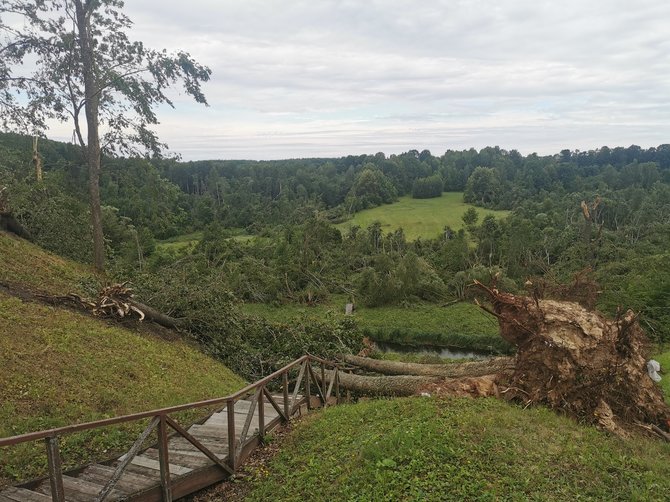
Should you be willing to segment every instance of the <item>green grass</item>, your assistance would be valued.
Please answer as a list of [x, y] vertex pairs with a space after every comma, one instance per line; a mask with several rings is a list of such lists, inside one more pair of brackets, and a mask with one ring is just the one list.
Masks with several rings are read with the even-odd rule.
[[[373, 308], [357, 307], [353, 317], [362, 331], [373, 340], [405, 344], [420, 344], [456, 347], [475, 350], [491, 350], [504, 353], [509, 347], [498, 334], [498, 326], [496, 320], [473, 304], [464, 302], [444, 307], [433, 304], [419, 304], [406, 307], [385, 307]], [[344, 299], [335, 296], [331, 303], [313, 307], [291, 304], [276, 307], [264, 304], [245, 304], [241, 306], [243, 312], [277, 322], [289, 323], [303, 316], [321, 318], [327, 315], [344, 316]]]
[[[165, 340], [154, 335], [140, 335], [70, 311], [29, 303], [0, 293], [0, 438], [33, 431], [89, 421], [230, 394], [245, 383], [223, 365], [209, 358], [190, 345], [178, 339]], [[80, 465], [93, 458], [105, 458], [131, 445], [146, 423], [140, 421], [125, 427], [110, 427], [94, 433], [90, 432], [65, 437], [61, 446], [66, 466]], [[45, 473], [46, 463], [41, 442], [1, 449], [0, 455], [0, 482], [33, 477]], [[181, 420], [193, 420], [195, 414], [181, 415]]]
[[187, 234], [180, 235], [157, 242], [157, 248], [163, 250], [171, 250], [177, 252], [187, 251], [195, 247], [199, 243], [203, 236], [203, 232], [195, 232]]
[[[178, 252], [178, 253], [191, 251], [203, 238], [204, 232], [194, 232], [192, 233], [179, 235], [174, 237], [157, 242], [156, 247], [161, 250]], [[252, 239], [261, 238], [255, 235], [245, 234], [243, 229], [232, 229], [230, 231], [236, 233], [229, 238], [239, 242], [247, 242]]]
[[278, 454], [265, 469], [255, 471], [249, 500], [374, 501], [404, 500], [449, 501], [535, 500], [540, 501], [605, 500], [611, 501], [666, 500], [670, 491], [670, 444], [643, 439], [620, 440], [541, 408], [523, 409], [495, 399], [453, 399], [407, 398], [392, 400], [377, 400], [329, 408], [321, 413], [310, 416], [289, 435]]
[[666, 351], [661, 353], [652, 357], [656, 360], [661, 364], [661, 373], [662, 379], [660, 385], [664, 391], [667, 403], [670, 404], [670, 350]]
[[79, 264], [49, 253], [27, 241], [5, 232], [0, 231], [0, 281], [10, 286], [54, 295], [63, 295], [74, 292], [85, 293], [89, 290], [97, 291], [99, 284], [99, 280], [95, 275], [92, 267]]
[[440, 198], [424, 199], [414, 199], [408, 196], [402, 197], [396, 203], [381, 206], [356, 213], [351, 220], [336, 225], [344, 233], [353, 226], [357, 225], [364, 228], [378, 220], [382, 225], [382, 229], [386, 232], [391, 232], [402, 227], [408, 240], [414, 240], [418, 238], [434, 238], [441, 234], [445, 226], [449, 226], [456, 231], [463, 227], [462, 216], [468, 208], [473, 207], [477, 210], [480, 222], [488, 213], [500, 218], [508, 215], [509, 211], [496, 211], [479, 208], [463, 202], [463, 194], [459, 192], [445, 192]]

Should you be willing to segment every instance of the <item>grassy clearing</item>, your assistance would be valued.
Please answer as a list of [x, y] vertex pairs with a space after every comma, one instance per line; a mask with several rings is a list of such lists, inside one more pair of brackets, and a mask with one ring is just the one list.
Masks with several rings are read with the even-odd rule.
[[35, 292], [43, 292], [55, 295], [62, 295], [73, 292], [84, 293], [91, 290], [97, 291], [100, 282], [95, 275], [92, 267], [79, 264], [46, 252], [41, 248], [11, 234], [0, 231], [0, 281], [14, 287], [19, 287], [31, 290]]
[[[497, 322], [490, 316], [471, 303], [459, 303], [446, 307], [430, 304], [419, 304], [406, 307], [388, 307], [372, 308], [358, 307], [353, 316], [361, 330], [373, 340], [405, 344], [420, 344], [456, 347], [475, 350], [490, 350], [504, 352], [509, 348], [498, 334]], [[243, 304], [242, 309], [245, 313], [265, 318], [277, 322], [290, 323], [302, 317], [344, 316], [344, 299], [334, 298], [332, 303], [310, 307], [302, 305], [289, 304], [278, 307], [262, 304]]]
[[199, 243], [203, 236], [203, 232], [195, 232], [187, 234], [180, 235], [157, 242], [156, 247], [162, 250], [169, 250], [177, 252], [181, 252], [191, 250]]
[[[205, 356], [195, 348], [180, 340], [167, 341], [152, 335], [140, 335], [73, 312], [30, 303], [0, 293], [0, 438], [27, 432], [94, 420], [213, 397], [226, 396], [245, 383], [223, 365]], [[110, 427], [100, 431], [67, 436], [62, 443], [63, 460], [69, 466], [79, 465], [95, 458], [106, 458], [131, 445], [145, 424], [138, 422], [126, 427]], [[3, 449], [0, 455], [0, 484], [4, 481], [29, 478], [45, 473], [46, 465], [42, 443], [38, 442]], [[182, 415], [181, 420], [192, 420], [195, 415]]]
[[598, 500], [665, 500], [670, 490], [670, 445], [643, 439], [625, 441], [608, 436], [590, 427], [585, 427], [543, 408], [522, 409], [495, 399], [454, 399], [408, 398], [392, 400], [379, 400], [330, 408], [319, 414], [309, 417], [292, 432], [268, 469], [256, 473], [248, 500], [350, 500], [363, 501], [412, 500], [538, 500], [547, 501]]
[[391, 232], [399, 228], [403, 229], [408, 240], [414, 240], [418, 238], [434, 238], [442, 233], [445, 226], [449, 226], [456, 231], [463, 227], [462, 216], [468, 208], [473, 207], [478, 211], [480, 221], [489, 213], [501, 219], [508, 215], [509, 211], [496, 211], [479, 208], [463, 202], [463, 194], [459, 192], [445, 192], [440, 198], [424, 199], [414, 199], [409, 196], [402, 197], [395, 203], [365, 210], [355, 214], [352, 219], [336, 226], [344, 233], [353, 226], [357, 225], [365, 228], [378, 220], [382, 225], [382, 229], [386, 232]]

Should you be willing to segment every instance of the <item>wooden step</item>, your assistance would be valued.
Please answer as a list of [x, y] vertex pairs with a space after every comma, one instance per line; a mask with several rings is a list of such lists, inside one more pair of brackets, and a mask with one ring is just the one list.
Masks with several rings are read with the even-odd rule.
[[[62, 478], [64, 491], [66, 500], [77, 502], [89, 502], [94, 499], [100, 492], [104, 486], [81, 479], [64, 475]], [[40, 484], [36, 490], [47, 495], [51, 495], [51, 489], [48, 481]], [[113, 490], [106, 500], [112, 501], [124, 498], [125, 494], [117, 490]]]
[[[158, 480], [158, 476], [153, 478], [129, 472], [126, 469], [115, 486], [118, 490], [128, 493], [133, 493], [147, 488], [156, 484]], [[82, 479], [104, 485], [106, 484], [115, 472], [115, 468], [98, 464], [94, 464], [87, 467], [78, 477]]]
[[[168, 459], [171, 465], [173, 464], [195, 470], [214, 463], [206, 457], [199, 457], [190, 455], [178, 454], [178, 453], [169, 451]], [[159, 450], [151, 448], [142, 454], [144, 456], [155, 460], [159, 460]]]
[[[138, 455], [131, 461], [131, 465], [135, 465], [148, 468], [160, 472], [160, 466], [159, 461], [142, 455]], [[170, 474], [176, 476], [187, 474], [194, 469], [170, 463], [169, 466]]]
[[[210, 438], [193, 436], [206, 448], [218, 456], [225, 456], [228, 452], [228, 445], [227, 440], [222, 440], [219, 438]], [[169, 443], [169, 448], [174, 448], [178, 450], [199, 451], [195, 446], [183, 437], [173, 437]]]
[[47, 495], [37, 492], [18, 487], [9, 487], [0, 492], [0, 495], [12, 502], [51, 502], [51, 497]]

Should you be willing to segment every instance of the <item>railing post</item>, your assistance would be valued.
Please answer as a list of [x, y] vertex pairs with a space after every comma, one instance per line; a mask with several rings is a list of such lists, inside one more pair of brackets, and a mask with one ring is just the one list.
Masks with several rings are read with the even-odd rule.
[[282, 376], [283, 392], [283, 401], [284, 413], [286, 418], [286, 422], [290, 421], [290, 412], [289, 391], [288, 372], [284, 372]]
[[167, 438], [168, 428], [166, 419], [164, 414], [161, 414], [158, 426], [158, 445], [162, 499], [165, 502], [172, 502], [172, 496], [170, 478], [168, 447], [168, 436]]
[[306, 369], [305, 382], [305, 386], [307, 402], [307, 406], [308, 410], [311, 409], [311, 373], [310, 358], [305, 360]]
[[326, 395], [327, 393], [326, 388], [327, 390], [325, 375], [325, 363], [321, 361], [321, 394], [323, 401], [323, 408], [327, 407], [327, 400]]
[[235, 404], [234, 400], [231, 399], [227, 401], [226, 407], [227, 411], [228, 447], [228, 462], [232, 471], [235, 472], [237, 463], [236, 458], [236, 439], [235, 416], [234, 406]]
[[55, 502], [65, 502], [62, 474], [62, 466], [57, 437], [49, 437], [45, 439], [48, 463], [49, 475], [52, 499]]
[[258, 408], [259, 430], [259, 436], [262, 442], [264, 440], [265, 432], [265, 427], [264, 404], [264, 386], [260, 388], [258, 403]]

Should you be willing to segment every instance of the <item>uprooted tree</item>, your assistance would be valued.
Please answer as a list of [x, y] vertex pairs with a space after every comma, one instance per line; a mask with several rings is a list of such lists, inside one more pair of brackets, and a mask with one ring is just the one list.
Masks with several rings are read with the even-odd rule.
[[504, 293], [477, 283], [488, 295], [493, 307], [489, 312], [497, 317], [502, 337], [517, 347], [516, 365], [511, 374], [500, 379], [499, 386], [505, 387], [505, 397], [531, 404], [542, 404], [622, 435], [635, 426], [669, 427], [670, 407], [664, 402], [663, 393], [646, 372], [649, 343], [633, 311], [622, 312], [613, 320], [608, 320], [596, 311], [588, 310], [575, 302], [546, 300]]
[[348, 376], [342, 380], [341, 385], [365, 393], [407, 395], [430, 390], [450, 395], [496, 395], [528, 405], [539, 404], [621, 435], [641, 427], [669, 440], [670, 407], [665, 403], [661, 389], [652, 381], [646, 370], [649, 343], [638, 323], [636, 315], [630, 311], [622, 312], [613, 320], [608, 320], [599, 313], [574, 302], [551, 300], [505, 293], [477, 282], [476, 286], [485, 292], [493, 308], [481, 306], [498, 319], [501, 336], [518, 349], [515, 358], [497, 358], [484, 362], [443, 365], [424, 365], [375, 360], [345, 355], [344, 360], [367, 371], [391, 375], [422, 375], [409, 380], [398, 377]]

